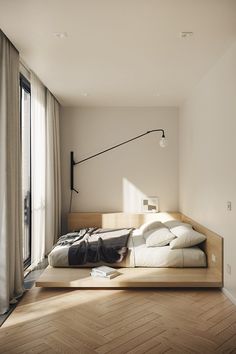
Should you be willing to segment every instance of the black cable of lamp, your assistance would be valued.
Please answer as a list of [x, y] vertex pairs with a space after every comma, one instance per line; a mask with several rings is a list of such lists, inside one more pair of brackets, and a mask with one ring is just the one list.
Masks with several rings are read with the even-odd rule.
[[[151, 130], [139, 135], [125, 141], [121, 143], [115, 145], [111, 147], [100, 152], [90, 156], [77, 162], [74, 161], [73, 151], [71, 151], [70, 166], [70, 179], [71, 191], [75, 191], [77, 194], [78, 192], [74, 187], [74, 178], [73, 169], [75, 165], [80, 164], [91, 159], [96, 157], [102, 154], [112, 150], [130, 142], [140, 138], [144, 136], [153, 132], [162, 132], [162, 135], [161, 140], [164, 139], [165, 141], [165, 133], [163, 129], [153, 129], [155, 130]], [[166, 145], [164, 143], [160, 145], [163, 147]]]

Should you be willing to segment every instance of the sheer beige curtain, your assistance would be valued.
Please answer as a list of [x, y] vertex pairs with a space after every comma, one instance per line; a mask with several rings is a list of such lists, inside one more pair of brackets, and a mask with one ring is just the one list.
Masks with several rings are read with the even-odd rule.
[[45, 249], [47, 254], [50, 251], [53, 245], [56, 241], [61, 231], [61, 185], [60, 162], [60, 153], [59, 130], [59, 114], [60, 106], [58, 102], [48, 89], [47, 91], [46, 98], [46, 171], [46, 215], [45, 224], [46, 244]]
[[19, 55], [17, 51], [0, 29], [0, 314], [4, 313], [8, 310], [10, 301], [19, 296], [23, 293], [23, 271], [22, 248], [22, 224], [21, 220], [22, 216], [21, 181], [21, 164], [20, 141], [19, 93]]
[[32, 254], [33, 264], [36, 265], [44, 259], [45, 255], [49, 253], [58, 236], [60, 235], [61, 215], [61, 190], [60, 167], [59, 119], [59, 104], [55, 98], [45, 86], [41, 82], [36, 75], [32, 73], [31, 80], [32, 121]]
[[45, 193], [46, 153], [46, 136], [45, 132], [46, 126], [46, 89], [36, 75], [32, 73], [31, 76], [31, 175], [32, 197], [32, 265], [35, 266], [44, 259], [45, 253], [45, 209], [46, 197]]

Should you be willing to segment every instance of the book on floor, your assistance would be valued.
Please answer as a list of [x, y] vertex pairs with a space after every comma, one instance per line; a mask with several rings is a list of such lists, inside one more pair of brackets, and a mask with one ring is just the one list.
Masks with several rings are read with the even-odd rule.
[[118, 272], [117, 271], [111, 274], [105, 275], [100, 274], [96, 272], [91, 271], [90, 275], [93, 277], [102, 278], [108, 279], [112, 279], [118, 276], [119, 275], [121, 274]]
[[95, 273], [99, 275], [99, 274], [103, 276], [107, 276], [117, 272], [118, 271], [114, 268], [107, 266], [100, 266], [98, 267], [92, 268], [91, 273], [95, 274]]

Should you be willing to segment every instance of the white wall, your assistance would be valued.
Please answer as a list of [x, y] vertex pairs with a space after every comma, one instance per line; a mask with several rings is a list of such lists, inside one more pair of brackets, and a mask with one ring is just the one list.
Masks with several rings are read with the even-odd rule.
[[63, 108], [60, 123], [61, 139], [62, 196], [63, 214], [63, 220], [65, 225], [65, 215], [68, 211], [70, 194], [69, 169], [70, 151], [74, 151], [76, 161], [84, 158], [149, 130], [160, 128], [165, 129], [169, 144], [165, 149], [160, 148], [159, 141], [161, 134], [153, 133], [110, 152], [75, 167], [75, 185], [80, 191], [79, 195], [74, 194], [72, 211], [140, 211], [140, 199], [144, 196], [158, 196], [160, 200], [160, 209], [166, 211], [178, 211], [178, 108]]
[[[180, 111], [180, 210], [185, 214], [224, 237], [225, 287], [236, 300], [236, 43], [231, 48], [216, 64], [200, 83], [192, 95], [184, 105]], [[232, 212], [226, 210], [227, 200], [232, 202]], [[231, 265], [231, 275], [226, 272], [226, 264]]]

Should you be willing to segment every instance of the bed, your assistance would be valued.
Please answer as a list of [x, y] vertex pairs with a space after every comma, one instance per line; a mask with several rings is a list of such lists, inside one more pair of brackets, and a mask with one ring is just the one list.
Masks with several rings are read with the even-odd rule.
[[[127, 267], [131, 268], [138, 267], [150, 267], [167, 268], [172, 267], [176, 268], [195, 267], [207, 267], [206, 253], [198, 246], [184, 248], [172, 249], [167, 239], [166, 245], [149, 247], [147, 245], [146, 235], [150, 234], [155, 235], [155, 232], [163, 233], [166, 238], [169, 234], [172, 240], [175, 236], [167, 226], [163, 223], [158, 223], [154, 222], [154, 228], [146, 232], [140, 232], [140, 229], [119, 229], [115, 230], [90, 228], [86, 229], [81, 229], [80, 232], [74, 233], [70, 233], [61, 237], [58, 243], [48, 256], [49, 265], [53, 267], [95, 267], [101, 265], [108, 265], [114, 267]], [[121, 235], [122, 231], [125, 237], [128, 235], [127, 251], [125, 256], [120, 260], [116, 262], [109, 262], [104, 259], [99, 262], [76, 262], [78, 259], [78, 254], [73, 254], [73, 247], [76, 251], [76, 245], [80, 246], [86, 236], [87, 235], [97, 241], [97, 236], [105, 235], [114, 239]], [[153, 224], [153, 223], [149, 222], [142, 226], [149, 225], [150, 228]], [[80, 252], [79, 258], [84, 258], [84, 253]], [[177, 225], [189, 225], [180, 223]], [[82, 236], [78, 242], [80, 233]], [[93, 236], [92, 231], [95, 230]]]
[[140, 228], [141, 225], [151, 221], [157, 221], [165, 223], [171, 220], [176, 220], [190, 224], [196, 230], [204, 234], [206, 238], [200, 245], [183, 249], [170, 249], [170, 245], [163, 247], [146, 247], [146, 241], [143, 236], [138, 232], [134, 233], [129, 239], [127, 257], [119, 264], [108, 264], [119, 268], [121, 276], [111, 280], [93, 279], [89, 276], [92, 266], [99, 266], [99, 263], [82, 265], [82, 268], [68, 267], [68, 247], [59, 248], [55, 247], [49, 257], [49, 266], [37, 281], [35, 286], [52, 287], [92, 287], [161, 287], [165, 286], [170, 287], [176, 286], [187, 287], [220, 287], [223, 285], [222, 272], [222, 261], [223, 241], [221, 237], [190, 219], [179, 213], [128, 214], [124, 213], [72, 213], [68, 215], [68, 230], [71, 231], [83, 227], [87, 228], [91, 227], [114, 228]]

